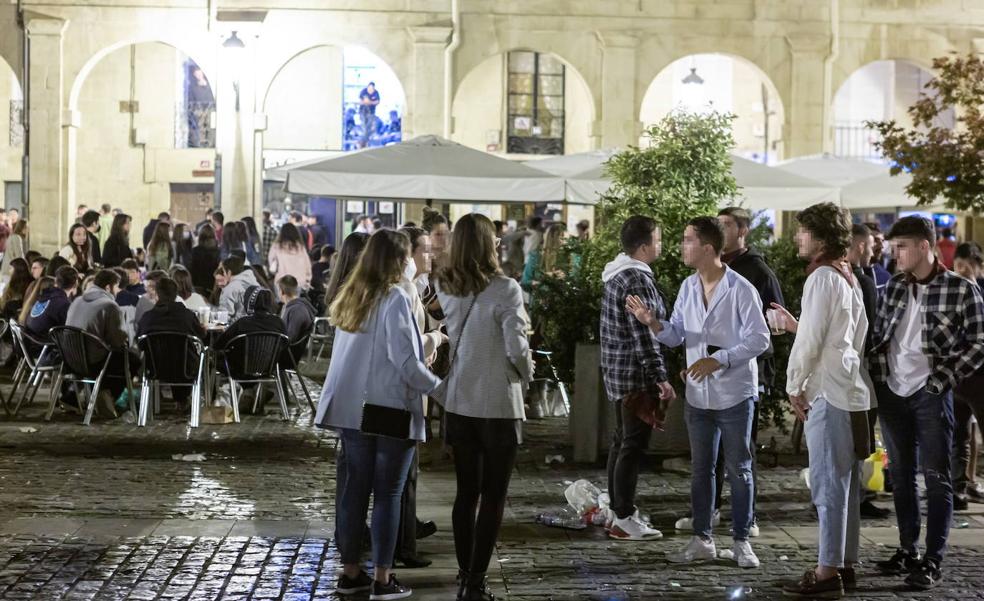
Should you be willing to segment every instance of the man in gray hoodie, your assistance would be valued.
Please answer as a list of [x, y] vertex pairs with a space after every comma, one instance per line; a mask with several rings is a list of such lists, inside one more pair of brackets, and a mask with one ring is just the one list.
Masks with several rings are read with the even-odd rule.
[[[115, 300], [120, 284], [120, 276], [111, 269], [105, 269], [98, 272], [92, 282], [81, 297], [76, 299], [69, 308], [65, 325], [76, 327], [96, 336], [105, 342], [113, 351], [106, 373], [105, 386], [112, 395], [107, 407], [105, 402], [100, 403], [100, 412], [115, 416], [112, 410], [112, 400], [117, 398], [125, 388], [124, 371], [124, 353], [129, 352], [128, 347], [129, 340], [123, 325], [123, 315]], [[139, 368], [139, 357], [131, 352], [129, 369], [132, 376]]]
[[244, 304], [244, 296], [247, 289], [252, 286], [260, 286], [253, 271], [245, 266], [245, 260], [240, 256], [232, 255], [222, 261], [219, 268], [227, 281], [221, 292], [219, 300], [219, 310], [229, 311], [230, 321], [234, 320], [245, 315]]

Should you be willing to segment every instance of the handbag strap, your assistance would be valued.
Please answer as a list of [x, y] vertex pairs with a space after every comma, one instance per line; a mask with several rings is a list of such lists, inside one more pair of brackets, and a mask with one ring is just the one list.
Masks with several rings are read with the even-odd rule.
[[456, 359], [458, 352], [468, 319], [477, 301], [477, 297], [482, 293], [480, 292], [474, 296], [471, 304], [465, 314], [462, 324], [461, 330], [459, 334], [458, 340], [454, 347], [449, 363], [448, 372], [448, 379], [450, 379], [451, 373], [456, 361]]
[[368, 401], [369, 391], [369, 387], [371, 380], [373, 362], [375, 351], [376, 332], [377, 332], [381, 309], [381, 301], [374, 310], [375, 315], [373, 321], [373, 325], [370, 346], [370, 357], [367, 366], [367, 373], [363, 396], [362, 400], [364, 405]]

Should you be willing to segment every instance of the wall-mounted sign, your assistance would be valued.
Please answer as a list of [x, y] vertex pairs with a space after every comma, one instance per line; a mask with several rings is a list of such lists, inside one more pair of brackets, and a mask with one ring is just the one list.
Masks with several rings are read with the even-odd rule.
[[380, 214], [394, 214], [394, 202], [380, 202], [378, 205]]
[[346, 212], [352, 214], [359, 214], [363, 213], [364, 207], [364, 203], [360, 201], [346, 201]]

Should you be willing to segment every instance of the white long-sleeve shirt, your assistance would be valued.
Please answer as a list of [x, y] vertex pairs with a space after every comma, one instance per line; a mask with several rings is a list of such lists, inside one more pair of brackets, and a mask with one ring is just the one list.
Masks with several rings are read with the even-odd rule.
[[709, 357], [718, 361], [722, 367], [699, 383], [688, 377], [686, 384], [686, 400], [692, 406], [700, 409], [725, 410], [758, 395], [758, 379], [756, 358], [768, 349], [770, 340], [769, 329], [763, 316], [760, 296], [750, 282], [733, 270], [726, 268], [724, 275], [717, 285], [709, 304], [705, 308], [703, 287], [698, 274], [691, 275], [682, 284], [669, 321], [662, 321], [663, 329], [656, 337], [661, 343], [674, 347], [685, 343], [687, 366], [702, 358]]
[[787, 394], [804, 394], [811, 403], [821, 396], [834, 406], [845, 411], [867, 411], [871, 405], [871, 382], [863, 362], [864, 344], [868, 326], [860, 286], [851, 286], [845, 277], [833, 267], [821, 266], [807, 278], [802, 298], [802, 311], [796, 335], [787, 366]]

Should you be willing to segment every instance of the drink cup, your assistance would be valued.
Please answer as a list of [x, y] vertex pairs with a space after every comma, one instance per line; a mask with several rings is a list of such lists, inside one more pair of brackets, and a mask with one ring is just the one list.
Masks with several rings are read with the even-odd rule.
[[779, 310], [769, 308], [766, 313], [767, 322], [773, 335], [781, 335], [785, 333], [785, 319], [783, 314]]

